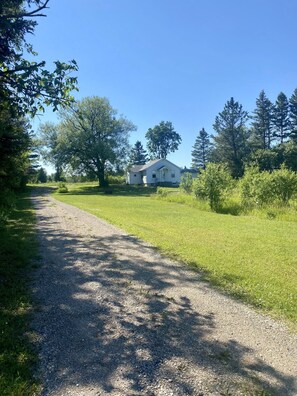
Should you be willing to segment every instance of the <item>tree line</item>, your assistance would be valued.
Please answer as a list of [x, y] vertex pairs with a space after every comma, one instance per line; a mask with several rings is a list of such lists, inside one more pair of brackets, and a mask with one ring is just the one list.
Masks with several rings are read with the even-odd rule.
[[223, 111], [216, 116], [213, 126], [216, 135], [209, 135], [203, 127], [199, 132], [192, 150], [192, 167], [196, 169], [205, 169], [208, 162], [225, 163], [230, 171], [233, 177], [238, 178], [243, 176], [245, 167], [250, 164], [256, 166], [261, 170], [271, 171], [280, 168], [282, 164], [295, 171], [297, 170], [297, 88], [289, 99], [283, 92], [279, 94], [274, 104], [268, 99], [263, 89], [256, 100], [256, 107], [250, 116], [243, 106], [232, 97], [225, 105]]
[[77, 70], [77, 63], [73, 60], [67, 63], [59, 61], [54, 62], [54, 67], [52, 71], [48, 70], [44, 61], [29, 60], [25, 57], [37, 59], [38, 55], [28, 41], [28, 37], [33, 34], [37, 24], [37, 20], [46, 16], [45, 12], [48, 7], [49, 0], [2, 0], [0, 4], [0, 222], [13, 202], [13, 192], [25, 185], [32, 168], [32, 161], [37, 157], [34, 153], [34, 141], [29, 118], [43, 112], [46, 106], [52, 106], [53, 110], [70, 105], [74, 101], [71, 92], [77, 88], [77, 79], [71, 75]]
[[[107, 98], [95, 97], [85, 98], [75, 103], [72, 107], [60, 111], [60, 124], [46, 123], [40, 126], [40, 144], [42, 148], [41, 152], [44, 158], [55, 166], [55, 180], [61, 180], [62, 169], [66, 167], [73, 174], [83, 174], [93, 180], [97, 178], [100, 186], [106, 186], [108, 182], [107, 174], [124, 172], [127, 166], [145, 164], [149, 159], [166, 158], [168, 154], [177, 150], [182, 140], [180, 134], [176, 132], [171, 121], [163, 121], [148, 130], [145, 135], [147, 142], [147, 153], [139, 139], [131, 149], [128, 142], [130, 132], [136, 130], [136, 126], [122, 116], [118, 117], [116, 110], [112, 108]], [[297, 170], [297, 125], [297, 88], [291, 98], [287, 99], [284, 93], [280, 93], [274, 105], [266, 96], [265, 92], [261, 91], [252, 115], [248, 114], [239, 103], [232, 98], [225, 104], [223, 111], [216, 116], [213, 127], [216, 134], [210, 136], [203, 127], [197, 136], [192, 152], [192, 167], [197, 170], [204, 169], [209, 162], [222, 163], [226, 164], [233, 178], [241, 178], [247, 165], [255, 165], [261, 170], [271, 170], [280, 168], [282, 164], [293, 170]]]
[[107, 186], [109, 173], [123, 174], [128, 166], [144, 164], [150, 158], [166, 158], [169, 153], [176, 151], [181, 141], [181, 136], [175, 131], [171, 121], [162, 121], [153, 128], [149, 128], [146, 134], [148, 154], [139, 140], [131, 149], [129, 142], [129, 133], [137, 129], [133, 123], [122, 116], [118, 116], [117, 112], [111, 105], [108, 99], [96, 96], [85, 98], [77, 102], [70, 108], [60, 111], [60, 122], [56, 124], [48, 122], [40, 125], [39, 132], [39, 142], [43, 158], [55, 167], [55, 181], [61, 180], [62, 170], [66, 168], [72, 175], [85, 175], [92, 180], [96, 179], [101, 187]]
[[[122, 172], [129, 165], [145, 163], [148, 159], [166, 158], [168, 154], [177, 150], [182, 139], [170, 121], [162, 121], [146, 132], [148, 154], [139, 140], [131, 149], [129, 145], [129, 133], [137, 129], [133, 123], [117, 113], [106, 98], [95, 96], [75, 101], [71, 93], [77, 89], [77, 78], [72, 75], [79, 68], [74, 60], [67, 63], [59, 61], [54, 62], [53, 72], [47, 69], [44, 61], [29, 61], [25, 57], [38, 58], [28, 39], [35, 29], [38, 19], [46, 16], [49, 0], [3, 0], [0, 5], [0, 213], [12, 202], [12, 192], [26, 184], [32, 174], [36, 175], [33, 162], [39, 154], [55, 166], [55, 180], [61, 180], [63, 169], [98, 180], [101, 187], [108, 183], [108, 174]], [[204, 169], [208, 162], [221, 162], [226, 164], [234, 178], [242, 177], [246, 165], [255, 164], [262, 170], [274, 170], [284, 164], [291, 169], [297, 170], [297, 88], [289, 100], [283, 92], [279, 94], [274, 105], [266, 96], [264, 90], [259, 94], [254, 112], [250, 115], [232, 97], [225, 105], [223, 111], [216, 116], [213, 127], [216, 135], [209, 135], [203, 127], [197, 136], [192, 153], [192, 168]], [[46, 106], [52, 106], [54, 111], [59, 111], [60, 120], [58, 124], [47, 123], [40, 125], [38, 140], [31, 130], [29, 119], [43, 112]], [[46, 180], [44, 171], [39, 169], [37, 175], [39, 181]]]

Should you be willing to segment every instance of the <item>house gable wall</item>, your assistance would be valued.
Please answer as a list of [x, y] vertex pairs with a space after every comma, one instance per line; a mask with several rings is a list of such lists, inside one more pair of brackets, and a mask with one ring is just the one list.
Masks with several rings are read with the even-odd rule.
[[152, 165], [151, 167], [147, 168], [147, 173], [146, 184], [155, 184], [165, 182], [163, 183], [168, 183], [179, 184], [180, 182], [180, 168], [172, 163], [165, 159], [163, 159], [158, 162]]
[[155, 185], [159, 183], [174, 184], [180, 184], [181, 170], [178, 166], [165, 159], [161, 159], [152, 163], [151, 165], [149, 164], [142, 170], [129, 171], [127, 175], [127, 184], [136, 184]]

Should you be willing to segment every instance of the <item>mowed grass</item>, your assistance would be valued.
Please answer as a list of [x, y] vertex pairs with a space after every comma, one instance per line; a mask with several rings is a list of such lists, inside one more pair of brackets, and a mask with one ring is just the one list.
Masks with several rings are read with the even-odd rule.
[[33, 211], [27, 193], [19, 196], [16, 207], [9, 220], [7, 226], [0, 228], [0, 396], [19, 396], [24, 395], [28, 396], [37, 394], [38, 385], [33, 378], [33, 367], [36, 357], [32, 350], [28, 336], [29, 332], [30, 314], [32, 307], [28, 285], [29, 275], [32, 268], [32, 260], [36, 255], [36, 242], [34, 230], [35, 220]]
[[108, 221], [160, 248], [162, 252], [179, 259], [202, 271], [206, 280], [245, 301], [273, 315], [287, 320], [296, 327], [297, 321], [297, 223], [264, 219], [251, 216], [235, 216], [213, 213], [177, 203], [154, 199], [150, 195], [154, 190], [141, 188], [115, 187], [112, 194], [107, 194], [90, 185], [68, 185], [69, 194], [55, 194], [57, 199], [76, 206]]

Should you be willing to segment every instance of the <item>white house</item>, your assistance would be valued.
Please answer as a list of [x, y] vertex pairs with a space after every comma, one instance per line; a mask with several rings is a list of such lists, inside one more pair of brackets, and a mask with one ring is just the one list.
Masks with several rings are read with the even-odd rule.
[[180, 181], [181, 173], [181, 169], [177, 166], [166, 159], [158, 159], [150, 161], [144, 165], [133, 165], [131, 169], [128, 171], [126, 180], [127, 184], [147, 185], [179, 185]]

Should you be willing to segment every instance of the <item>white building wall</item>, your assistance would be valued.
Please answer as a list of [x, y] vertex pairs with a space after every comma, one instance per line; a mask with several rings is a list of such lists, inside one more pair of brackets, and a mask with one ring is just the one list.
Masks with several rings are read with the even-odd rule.
[[[134, 172], [130, 171], [127, 175], [127, 184], [137, 184], [154, 185], [158, 183], [168, 183], [179, 184], [181, 176], [181, 169], [167, 160], [163, 159], [140, 172]], [[152, 176], [155, 175], [155, 177]]]
[[140, 172], [129, 172], [128, 174], [127, 183], [130, 184], [142, 184], [142, 180]]

